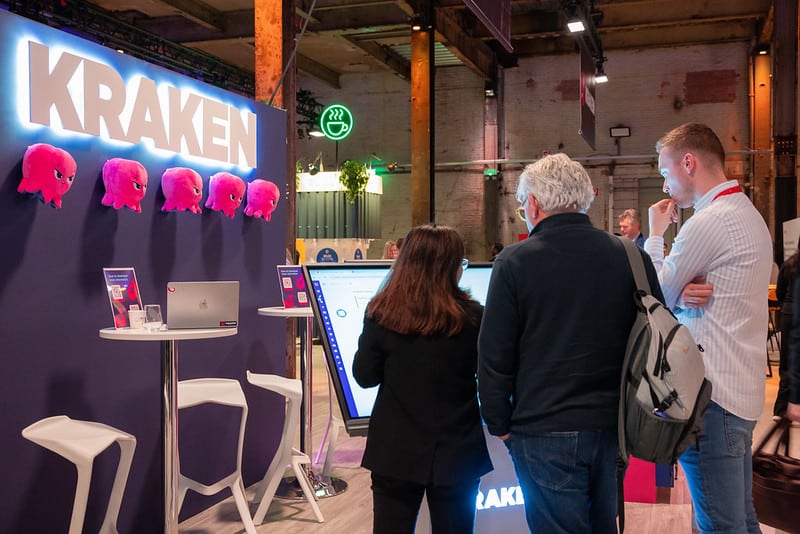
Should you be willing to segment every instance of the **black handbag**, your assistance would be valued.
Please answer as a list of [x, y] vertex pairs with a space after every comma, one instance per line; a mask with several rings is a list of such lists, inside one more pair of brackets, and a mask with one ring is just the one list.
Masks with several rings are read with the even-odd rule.
[[753, 500], [758, 520], [762, 523], [791, 534], [800, 534], [800, 464], [800, 460], [789, 456], [789, 440], [791, 421], [783, 417], [779, 422], [775, 423], [755, 449], [752, 456], [753, 466], [753, 481], [752, 486]]

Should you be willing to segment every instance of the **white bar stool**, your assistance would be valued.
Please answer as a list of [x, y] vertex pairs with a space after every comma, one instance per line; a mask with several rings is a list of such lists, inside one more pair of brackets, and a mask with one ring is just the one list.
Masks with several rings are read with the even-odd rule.
[[288, 466], [291, 465], [300, 486], [306, 499], [312, 508], [319, 523], [325, 522], [317, 503], [315, 494], [309, 482], [307, 474], [302, 465], [311, 463], [307, 454], [292, 447], [295, 433], [300, 425], [300, 405], [302, 398], [302, 384], [301, 380], [282, 377], [275, 375], [253, 373], [247, 370], [247, 379], [251, 384], [279, 394], [286, 398], [286, 407], [285, 418], [280, 443], [265, 475], [260, 483], [254, 499], [259, 505], [252, 520], [257, 524], [262, 524], [270, 504]]
[[22, 430], [23, 437], [67, 459], [75, 464], [78, 477], [69, 530], [69, 534], [81, 534], [85, 517], [94, 458], [115, 442], [120, 446], [120, 458], [112, 488], [105, 517], [100, 529], [100, 534], [117, 534], [117, 520], [137, 440], [134, 436], [107, 425], [99, 423], [72, 419], [62, 415], [39, 420]]
[[248, 410], [248, 406], [243, 391], [239, 382], [233, 379], [213, 378], [202, 378], [178, 382], [178, 408], [186, 408], [202, 404], [209, 403], [241, 408], [240, 427], [235, 471], [217, 482], [209, 485], [204, 484], [189, 478], [180, 472], [178, 478], [178, 514], [189, 489], [206, 496], [214, 495], [226, 488], [230, 488], [247, 534], [256, 534], [255, 526], [249, 512], [249, 506], [245, 495], [241, 472], [242, 454], [244, 435]]

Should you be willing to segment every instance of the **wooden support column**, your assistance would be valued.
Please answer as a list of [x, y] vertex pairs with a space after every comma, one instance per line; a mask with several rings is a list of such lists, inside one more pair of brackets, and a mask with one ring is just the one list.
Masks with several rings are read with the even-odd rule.
[[411, 192], [412, 214], [412, 227], [430, 222], [430, 187], [432, 170], [430, 165], [431, 117], [431, 76], [429, 47], [432, 47], [430, 32], [424, 30], [412, 31], [411, 42], [411, 173], [412, 185]]
[[[286, 198], [281, 200], [287, 203], [286, 241], [287, 253], [293, 257], [296, 249], [296, 185], [295, 181], [296, 139], [294, 135], [296, 118], [296, 67], [292, 65], [287, 68], [285, 78], [281, 79], [285, 66], [284, 62], [293, 61], [292, 53], [295, 46], [295, 0], [258, 0], [254, 4], [255, 72], [256, 89], [255, 99], [279, 108], [286, 107], [287, 154], [285, 174], [287, 178]], [[292, 378], [297, 376], [297, 352], [296, 348], [297, 324], [295, 320], [286, 320], [285, 364], [286, 376]]]
[[[755, 50], [752, 61], [752, 99], [751, 112], [752, 136], [752, 148], [757, 151], [768, 151], [771, 147], [772, 142], [771, 121], [771, 101], [772, 97], [771, 78], [771, 56], [758, 54]], [[752, 159], [751, 184], [753, 191], [753, 201], [755, 206], [767, 222], [771, 222], [770, 211], [773, 190], [772, 155], [766, 152], [755, 154]], [[774, 236], [780, 234], [780, 230], [772, 228]]]
[[[268, 102], [279, 82], [283, 68], [283, 0], [261, 0], [254, 3], [255, 74], [256, 86], [255, 100]], [[278, 91], [272, 104], [277, 107], [283, 107], [282, 93]], [[290, 13], [294, 14], [293, 8]]]

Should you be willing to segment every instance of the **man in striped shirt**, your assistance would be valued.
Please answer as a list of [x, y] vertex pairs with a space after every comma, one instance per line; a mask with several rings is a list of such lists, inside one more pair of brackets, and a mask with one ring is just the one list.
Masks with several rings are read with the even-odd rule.
[[[650, 232], [645, 247], [658, 273], [666, 304], [689, 329], [703, 350], [706, 376], [713, 384], [712, 398], [697, 445], [686, 451], [679, 460], [686, 475], [701, 532], [751, 533], [761, 532], [752, 503], [752, 432], [763, 409], [765, 392], [764, 345], [767, 336], [768, 312], [766, 295], [772, 263], [771, 237], [762, 217], [735, 181], [725, 178], [723, 144], [709, 126], [689, 122], [669, 132], [656, 143], [660, 173], [664, 179], [664, 190], [671, 198], [659, 201], [649, 208]], [[663, 257], [663, 234], [671, 222], [677, 221], [677, 208], [694, 207], [695, 212], [680, 229], [669, 256]]]

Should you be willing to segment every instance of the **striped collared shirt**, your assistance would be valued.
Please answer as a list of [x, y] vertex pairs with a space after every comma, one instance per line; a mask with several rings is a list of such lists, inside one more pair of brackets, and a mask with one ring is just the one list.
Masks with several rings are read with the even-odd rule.
[[[713, 384], [712, 399], [724, 409], [743, 419], [757, 420], [763, 410], [765, 390], [765, 347], [768, 319], [767, 292], [772, 262], [772, 246], [770, 234], [762, 217], [744, 193], [720, 194], [739, 184], [730, 180], [713, 188], [696, 203], [695, 212], [680, 229], [669, 255], [663, 258], [663, 237], [651, 236], [644, 245], [657, 271], [667, 305], [674, 311], [680, 322], [686, 325], [703, 349], [707, 377]], [[684, 308], [680, 299], [683, 288], [696, 277], [705, 274], [708, 283], [713, 284], [713, 294], [705, 308]]]

